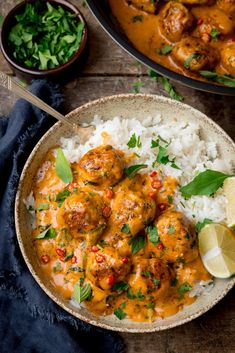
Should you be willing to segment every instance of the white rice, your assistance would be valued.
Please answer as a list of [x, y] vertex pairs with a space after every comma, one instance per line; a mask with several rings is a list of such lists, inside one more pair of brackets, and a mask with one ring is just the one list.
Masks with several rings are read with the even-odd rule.
[[[84, 144], [79, 144], [79, 137], [75, 136], [71, 138], [61, 138], [61, 146], [66, 156], [70, 162], [77, 162], [87, 151], [104, 143], [120, 149], [127, 153], [135, 152], [139, 154], [140, 158], [136, 157], [130, 164], [139, 164], [143, 163], [148, 165], [148, 169], [144, 169], [144, 172], [153, 170], [152, 165], [156, 158], [157, 152], [157, 148], [151, 150], [151, 140], [156, 139], [158, 135], [167, 141], [171, 141], [168, 150], [170, 157], [176, 157], [175, 163], [181, 168], [180, 170], [172, 168], [169, 164], [165, 165], [159, 164], [154, 169], [160, 169], [164, 175], [170, 175], [177, 178], [179, 185], [184, 185], [191, 181], [196, 173], [200, 172], [206, 169], [212, 169], [227, 173], [231, 172], [231, 161], [220, 159], [215, 142], [202, 140], [200, 136], [200, 126], [193, 122], [188, 123], [180, 121], [170, 122], [163, 122], [160, 113], [153, 117], [146, 117], [142, 123], [138, 120], [134, 118], [124, 119], [117, 117], [107, 121], [103, 121], [100, 117], [96, 116], [94, 118], [95, 129], [88, 141]], [[183, 212], [186, 217], [194, 224], [199, 221], [208, 218], [216, 222], [225, 221], [226, 216], [225, 209], [226, 200], [220, 188], [213, 198], [205, 196], [194, 196], [187, 200], [182, 197], [178, 189], [175, 194], [174, 201], [176, 209]], [[127, 143], [133, 133], [141, 137], [142, 148], [129, 149]], [[109, 137], [103, 138], [102, 136], [103, 131], [107, 133]]]

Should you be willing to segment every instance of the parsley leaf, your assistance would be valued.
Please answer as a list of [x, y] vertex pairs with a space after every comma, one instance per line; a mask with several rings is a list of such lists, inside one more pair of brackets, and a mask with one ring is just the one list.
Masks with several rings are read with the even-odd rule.
[[134, 148], [136, 147], [141, 148], [142, 146], [142, 144], [140, 140], [140, 136], [136, 137], [136, 136], [135, 132], [131, 137], [127, 144], [128, 147], [130, 148]]
[[130, 229], [129, 224], [124, 224], [121, 229], [121, 233], [122, 232], [127, 234], [130, 233]]
[[207, 218], [206, 218], [201, 222], [197, 222], [195, 226], [196, 233], [199, 234], [203, 227], [208, 224], [212, 224], [213, 222], [213, 221]]
[[114, 315], [120, 320], [124, 319], [125, 318], [127, 314], [120, 308], [116, 308], [114, 311]]
[[117, 281], [119, 282], [115, 282], [112, 288], [112, 289], [120, 294], [121, 293], [124, 291], [127, 291], [129, 288], [129, 284], [127, 282], [123, 281]]
[[184, 186], [180, 188], [180, 191], [182, 195], [185, 199], [189, 199], [191, 196], [196, 195], [201, 195], [212, 196], [223, 184], [225, 179], [234, 176], [232, 175], [224, 174], [224, 173], [208, 169], [208, 170], [205, 171], [198, 174], [191, 182]]
[[172, 45], [166, 45], [162, 47], [157, 49], [157, 51], [156, 49], [157, 54], [161, 55], [165, 55], [170, 53], [172, 51], [173, 47]]
[[144, 248], [147, 242], [147, 240], [145, 236], [138, 234], [140, 235], [137, 235], [130, 239], [129, 244], [131, 245], [132, 249], [132, 254], [134, 255], [140, 251], [140, 250]]
[[192, 286], [190, 285], [186, 282], [182, 284], [181, 284], [179, 288], [178, 287], [178, 292], [181, 298], [182, 296], [183, 298], [183, 295], [192, 289]]
[[201, 55], [200, 53], [194, 53], [190, 55], [184, 62], [184, 67], [187, 69], [189, 69], [192, 61], [195, 60], [200, 59]]
[[56, 166], [56, 175], [65, 183], [70, 183], [73, 181], [73, 177], [71, 168], [69, 163], [64, 154], [62, 149], [60, 147], [58, 150], [57, 148]]
[[147, 227], [147, 231], [149, 235], [149, 239], [153, 244], [154, 245], [156, 246], [160, 241], [160, 236], [159, 238], [157, 227], [154, 225], [150, 225]]
[[179, 94], [178, 93], [169, 81], [169, 79], [165, 77], [158, 75], [155, 71], [150, 69], [148, 72], [148, 74], [151, 78], [157, 82], [159, 81], [163, 86], [163, 87], [167, 93], [168, 93], [170, 97], [178, 101], [181, 101], [185, 98]]

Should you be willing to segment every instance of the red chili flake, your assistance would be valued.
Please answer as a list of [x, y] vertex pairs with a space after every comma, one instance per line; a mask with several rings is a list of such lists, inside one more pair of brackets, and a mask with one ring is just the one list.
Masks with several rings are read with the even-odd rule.
[[65, 256], [66, 251], [64, 249], [58, 248], [56, 250], [57, 255], [61, 257]]
[[155, 199], [156, 194], [154, 193], [156, 192], [149, 192], [149, 196], [151, 199]]
[[104, 261], [104, 257], [102, 255], [98, 255], [96, 256], [96, 260], [98, 263], [102, 263]]
[[99, 248], [95, 245], [93, 245], [91, 249], [92, 252], [98, 252], [99, 250]]
[[155, 189], [160, 189], [162, 186], [162, 182], [159, 180], [153, 180], [151, 184], [152, 188]]
[[77, 257], [75, 256], [74, 255], [71, 259], [71, 261], [73, 264], [77, 263]]
[[123, 257], [122, 260], [123, 263], [126, 264], [129, 262], [129, 258], [127, 257]]
[[68, 184], [66, 188], [71, 192], [73, 192], [75, 188], [77, 188], [79, 186], [78, 182], [73, 182], [69, 184]]
[[154, 170], [150, 175], [151, 178], [155, 177], [157, 174], [156, 170], [155, 172]]
[[41, 261], [45, 264], [49, 263], [50, 261], [50, 256], [48, 255], [42, 255], [41, 257]]
[[160, 203], [158, 204], [158, 208], [161, 212], [162, 211], [166, 210], [167, 206], [167, 204], [165, 203]]
[[108, 206], [104, 206], [102, 209], [102, 213], [105, 218], [109, 218], [111, 214], [111, 208]]
[[112, 199], [114, 195], [114, 193], [112, 189], [108, 189], [106, 192], [106, 197], [110, 199]]
[[203, 23], [203, 19], [201, 18], [200, 17], [197, 21], [197, 25], [201, 25]]
[[107, 280], [108, 283], [111, 287], [114, 283], [114, 279], [115, 281], [114, 275], [110, 275]]
[[163, 250], [164, 249], [164, 245], [161, 243], [160, 242], [157, 246], [158, 251], [159, 250]]

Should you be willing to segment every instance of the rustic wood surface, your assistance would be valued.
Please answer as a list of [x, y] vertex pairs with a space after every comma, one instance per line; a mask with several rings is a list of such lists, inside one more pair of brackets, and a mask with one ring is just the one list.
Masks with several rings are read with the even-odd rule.
[[[68, 112], [84, 103], [97, 98], [114, 94], [132, 92], [134, 82], [140, 80], [145, 83], [140, 92], [167, 95], [159, 84], [154, 83], [147, 75], [145, 67], [137, 63], [131, 56], [126, 53], [115, 43], [108, 36], [93, 17], [82, 0], [71, 1], [78, 6], [83, 13], [89, 25], [90, 54], [86, 65], [80, 76], [73, 81], [62, 87], [66, 103], [65, 110]], [[207, 313], [191, 322], [179, 327], [166, 331], [148, 334], [121, 334], [126, 344], [126, 353], [235, 353], [235, 290], [233, 289], [223, 300]], [[235, 101], [234, 97], [228, 97], [199, 92], [179, 84], [175, 84], [177, 91], [185, 97], [184, 102], [200, 110], [216, 121], [235, 140]], [[17, 97], [0, 87], [0, 115], [8, 114]], [[0, 14], [4, 16], [19, 1], [13, 0], [0, 1]], [[0, 53], [0, 70], [8, 73], [12, 73], [4, 59]]]

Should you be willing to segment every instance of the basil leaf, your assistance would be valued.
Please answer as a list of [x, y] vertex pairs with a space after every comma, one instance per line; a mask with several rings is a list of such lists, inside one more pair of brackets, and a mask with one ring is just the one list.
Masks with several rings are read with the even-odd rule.
[[61, 148], [59, 148], [58, 150], [57, 148], [56, 166], [56, 175], [65, 183], [70, 183], [73, 181], [73, 177], [70, 165], [66, 158], [65, 157], [63, 152]]
[[146, 245], [147, 241], [146, 237], [142, 235], [137, 235], [133, 237], [129, 242], [130, 246], [131, 244], [132, 250], [132, 254], [134, 255], [142, 249]]
[[191, 65], [192, 60], [196, 60], [200, 58], [201, 56], [201, 54], [199, 53], [194, 53], [190, 55], [184, 62], [184, 67], [187, 69], [191, 68], [190, 67], [190, 63]]
[[190, 285], [186, 282], [181, 285], [180, 286], [178, 289], [178, 293], [179, 293], [181, 297], [186, 293], [192, 289], [192, 286]]
[[171, 52], [173, 48], [173, 46], [171, 45], [166, 45], [162, 47], [157, 49], [156, 52], [160, 55], [165, 55]]
[[127, 168], [124, 168], [124, 172], [128, 177], [130, 179], [134, 177], [136, 173], [140, 170], [149, 167], [145, 164], [142, 164], [138, 165], [134, 165]]
[[127, 291], [129, 288], [129, 284], [127, 282], [123, 281], [117, 281], [119, 282], [115, 282], [112, 288], [112, 290], [113, 290], [119, 293], [119, 294], [123, 292], [123, 291]]
[[82, 286], [81, 286], [80, 282], [78, 282], [75, 284], [73, 296], [74, 298], [79, 304], [88, 299], [90, 299], [92, 292], [91, 285], [88, 283]]
[[124, 319], [125, 318], [127, 314], [120, 308], [116, 308], [114, 311], [114, 315], [120, 320]]
[[130, 233], [130, 229], [129, 224], [124, 224], [121, 229], [121, 233], [122, 232], [127, 234]]
[[205, 171], [200, 173], [188, 184], [180, 188], [180, 191], [185, 199], [187, 199], [194, 195], [203, 195], [210, 196], [214, 194], [223, 184], [225, 179], [229, 177], [234, 176], [232, 175], [224, 174], [224, 173], [212, 170], [207, 170]]
[[147, 231], [149, 235], [149, 239], [151, 243], [152, 242], [155, 246], [160, 242], [160, 236], [159, 238], [157, 227], [155, 225], [151, 225], [147, 227]]
[[206, 218], [201, 222], [197, 222], [195, 226], [195, 230], [198, 235], [202, 229], [205, 225], [214, 223], [213, 221], [207, 218]]
[[48, 239], [55, 238], [57, 234], [56, 233], [55, 229], [53, 228], [47, 228], [46, 230], [36, 236], [36, 239]]

